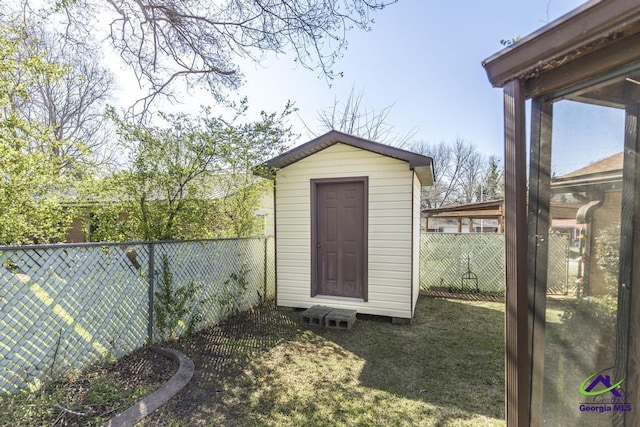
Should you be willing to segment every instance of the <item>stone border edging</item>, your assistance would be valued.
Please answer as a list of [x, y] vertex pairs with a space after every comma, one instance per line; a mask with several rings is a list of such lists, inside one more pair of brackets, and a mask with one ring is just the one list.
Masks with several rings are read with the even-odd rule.
[[122, 413], [113, 418], [103, 425], [103, 427], [117, 427], [132, 426], [157, 409], [177, 394], [189, 382], [193, 375], [194, 371], [194, 364], [192, 360], [179, 352], [175, 350], [161, 347], [151, 347], [151, 350], [176, 361], [179, 363], [179, 367], [175, 374], [163, 385], [152, 393], [142, 399]]

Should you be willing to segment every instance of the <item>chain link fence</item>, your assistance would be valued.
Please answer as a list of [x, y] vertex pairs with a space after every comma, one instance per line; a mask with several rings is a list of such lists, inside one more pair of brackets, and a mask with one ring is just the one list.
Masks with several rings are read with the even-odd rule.
[[[440, 295], [444, 293], [456, 293], [505, 294], [505, 246], [503, 234], [464, 233], [460, 234], [448, 233], [423, 233], [421, 237], [421, 247], [420, 260], [421, 272], [420, 277], [422, 289], [433, 295]], [[568, 286], [568, 239], [562, 235], [549, 235], [548, 271], [548, 293], [566, 293]]]
[[163, 267], [166, 263], [175, 298], [180, 295], [179, 289], [193, 288], [193, 297], [185, 301], [186, 314], [175, 322], [174, 334], [181, 336], [190, 325], [195, 331], [221, 321], [231, 314], [247, 309], [275, 296], [275, 250], [273, 237], [176, 242], [96, 244], [0, 247], [0, 394], [12, 393], [25, 389], [36, 388], [43, 383], [100, 362], [127, 354], [149, 342], [156, 342], [166, 337], [154, 322], [154, 301], [158, 304], [162, 286], [167, 280]]
[[[275, 297], [275, 247], [273, 237], [265, 238], [231, 239], [176, 242], [140, 242], [10, 247], [0, 247], [0, 395], [37, 387], [43, 383], [100, 362], [125, 355], [149, 342], [157, 342], [169, 336], [157, 326], [157, 314], [153, 308], [167, 280], [171, 280], [174, 290], [193, 289], [193, 296], [187, 303], [185, 314], [174, 325], [173, 334], [179, 336], [189, 329], [196, 331], [223, 320], [233, 313], [245, 310]], [[500, 234], [475, 234], [423, 233], [421, 238], [420, 277], [422, 289], [432, 294], [455, 293], [503, 295], [505, 289], [504, 262], [504, 236]], [[549, 241], [548, 293], [566, 293], [569, 286], [568, 238], [551, 234]], [[165, 262], [170, 279], [164, 271]]]

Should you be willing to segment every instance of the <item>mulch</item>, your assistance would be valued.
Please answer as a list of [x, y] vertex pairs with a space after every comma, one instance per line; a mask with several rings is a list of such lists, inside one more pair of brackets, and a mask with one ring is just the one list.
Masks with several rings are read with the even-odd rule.
[[[218, 325], [213, 326], [187, 337], [176, 341], [161, 343], [160, 346], [172, 348], [182, 353], [193, 360], [195, 369], [193, 377], [183, 390], [155, 412], [143, 420], [141, 424], [147, 426], [164, 426], [167, 419], [180, 420], [183, 425], [207, 425], [210, 418], [217, 415], [217, 411], [229, 410], [217, 404], [225, 390], [224, 385], [242, 375], [248, 363], [252, 358], [283, 341], [294, 337], [300, 329], [294, 312], [281, 311], [271, 307], [260, 307], [240, 314]], [[233, 417], [232, 413], [223, 415]], [[129, 370], [128, 366], [122, 369]]]
[[147, 348], [142, 348], [114, 362], [98, 366], [80, 376], [68, 379], [61, 384], [52, 384], [47, 387], [64, 387], [67, 401], [57, 403], [55, 408], [58, 413], [52, 421], [52, 425], [69, 426], [85, 426], [88, 419], [99, 417], [109, 419], [126, 410], [133, 402], [120, 400], [105, 400], [105, 403], [98, 403], [92, 400], [90, 391], [93, 386], [93, 393], [96, 393], [96, 379], [100, 377], [107, 378], [109, 382], [104, 391], [105, 394], [111, 393], [110, 388], [117, 387], [118, 390], [124, 390], [131, 393], [140, 387], [158, 388], [172, 377], [178, 368], [178, 363]]
[[[142, 421], [139, 425], [152, 426], [165, 426], [168, 420], [176, 421], [181, 425], [207, 425], [212, 417], [222, 415], [225, 419], [233, 418], [232, 409], [218, 403], [225, 392], [225, 384], [234, 384], [240, 379], [252, 358], [288, 339], [293, 339], [301, 330], [296, 311], [279, 310], [272, 306], [263, 306], [239, 314], [218, 325], [214, 325], [192, 335], [176, 340], [156, 344], [157, 346], [175, 349], [193, 360], [195, 369], [192, 379], [176, 396]], [[168, 381], [177, 371], [178, 363], [148, 348], [144, 347], [114, 362], [99, 366], [77, 377], [66, 380], [63, 386], [68, 399], [57, 405], [54, 425], [67, 426], [82, 426], [95, 417], [112, 418], [125, 410], [135, 402], [113, 401], [106, 403], [96, 403], [87, 398], [89, 388], [95, 387], [96, 377], [105, 377], [119, 389], [131, 391], [141, 387], [156, 389]]]

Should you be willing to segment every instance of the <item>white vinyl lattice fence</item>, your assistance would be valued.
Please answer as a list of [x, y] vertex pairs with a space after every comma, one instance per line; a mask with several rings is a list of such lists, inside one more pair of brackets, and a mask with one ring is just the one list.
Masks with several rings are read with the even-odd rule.
[[569, 263], [569, 236], [560, 234], [556, 235], [549, 235], [548, 254], [547, 289], [547, 293], [554, 294], [567, 294], [570, 288]]
[[[421, 288], [427, 291], [461, 293], [459, 292], [505, 293], [505, 247], [503, 234], [464, 233], [459, 234], [449, 233], [423, 233], [421, 237], [420, 272]], [[548, 293], [565, 293], [567, 288], [568, 272], [567, 254], [568, 242], [567, 237], [560, 235], [549, 235], [548, 274]], [[467, 277], [477, 279], [477, 288], [475, 281]]]
[[[230, 313], [245, 310], [275, 295], [274, 243], [272, 238], [253, 238], [180, 242], [64, 245], [17, 247], [0, 247], [0, 394], [36, 387], [42, 383], [113, 357], [117, 358], [142, 346], [146, 342], [159, 340], [158, 330], [149, 324], [149, 310], [162, 278], [161, 261], [166, 255], [176, 288], [194, 284], [198, 290], [189, 312], [199, 311], [201, 319], [195, 326], [196, 330], [225, 319]], [[179, 332], [183, 332], [187, 323], [185, 319]], [[245, 280], [237, 280], [243, 270]]]
[[504, 291], [504, 238], [502, 234], [465, 233], [461, 234], [443, 233], [423, 233], [421, 237], [421, 287], [426, 290], [438, 291], [459, 292], [463, 290], [463, 285], [466, 291], [475, 290], [475, 283], [465, 280], [463, 284], [463, 277], [469, 270], [477, 277], [477, 288], [482, 292], [500, 293]]
[[[0, 394], [38, 387], [42, 383], [108, 359], [121, 357], [149, 342], [157, 342], [163, 335], [149, 320], [149, 310], [162, 282], [162, 260], [166, 255], [175, 287], [195, 286], [197, 290], [189, 311], [201, 313], [195, 331], [223, 320], [231, 313], [244, 310], [275, 296], [275, 247], [273, 238], [252, 238], [175, 242], [60, 245], [17, 247], [0, 247]], [[500, 234], [467, 234], [423, 233], [421, 238], [420, 271], [421, 287], [428, 291], [504, 293], [504, 236]], [[565, 293], [568, 286], [567, 239], [563, 236], [549, 236], [548, 292]], [[189, 319], [179, 322], [178, 335], [186, 330]], [[462, 280], [467, 272], [477, 279], [477, 289], [474, 281]], [[238, 280], [243, 270], [245, 280]]]

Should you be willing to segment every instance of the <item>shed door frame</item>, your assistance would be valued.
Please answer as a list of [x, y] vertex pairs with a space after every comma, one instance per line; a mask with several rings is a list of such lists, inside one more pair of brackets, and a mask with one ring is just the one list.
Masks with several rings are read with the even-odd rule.
[[[364, 207], [363, 214], [363, 265], [362, 279], [363, 283], [363, 294], [362, 298], [355, 298], [364, 302], [368, 301], [368, 176], [359, 176], [355, 177], [343, 177], [333, 178], [311, 179], [311, 192], [310, 196], [311, 210], [311, 297], [318, 296], [318, 270], [319, 266], [318, 259], [319, 254], [318, 247], [318, 220], [317, 215], [318, 211], [317, 200], [317, 190], [319, 185], [335, 183], [363, 183], [363, 203]], [[331, 296], [335, 298], [343, 298], [338, 296]]]

